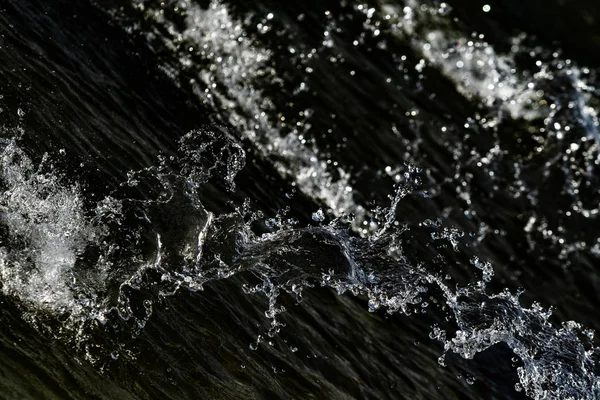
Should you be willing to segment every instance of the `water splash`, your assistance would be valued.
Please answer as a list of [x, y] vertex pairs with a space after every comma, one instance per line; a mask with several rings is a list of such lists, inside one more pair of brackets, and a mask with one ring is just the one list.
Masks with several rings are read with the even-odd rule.
[[[403, 242], [412, 232], [406, 226], [394, 224], [396, 211], [410, 187], [398, 187], [391, 205], [377, 213], [379, 230], [367, 238], [352, 233], [352, 225], [341, 218], [316, 226], [275, 225], [270, 233], [253, 232], [252, 223], [262, 218], [245, 206], [230, 214], [215, 215], [204, 210], [191, 191], [176, 192], [178, 181], [197, 189], [212, 175], [197, 175], [219, 165], [235, 174], [241, 162], [235, 146], [215, 146], [224, 136], [210, 134], [205, 128], [200, 135], [208, 152], [192, 151], [185, 160], [192, 163], [171, 176], [172, 195], [164, 201], [144, 204], [112, 201], [107, 198], [96, 207], [97, 212], [110, 209], [110, 218], [123, 220], [129, 206], [147, 215], [138, 221], [149, 221], [154, 217], [148, 205], [157, 205], [160, 210], [180, 198], [189, 200], [189, 204], [201, 217], [192, 219], [190, 234], [179, 235], [180, 240], [166, 240], [183, 226], [162, 227], [153, 222], [156, 241], [153, 250], [134, 254], [132, 259], [108, 264], [113, 269], [97, 275], [95, 292], [86, 294], [96, 302], [84, 302], [70, 283], [80, 283], [74, 267], [85, 248], [93, 244], [106, 248], [101, 242], [111, 228], [106, 219], [87, 217], [77, 188], [64, 186], [56, 176], [39, 172], [13, 142], [4, 149], [2, 179], [7, 188], [3, 198], [3, 224], [9, 228], [10, 245], [2, 249], [3, 292], [19, 299], [32, 312], [50, 311], [57, 316], [68, 313], [78, 318], [67, 319], [77, 332], [78, 345], [86, 350], [86, 340], [95, 329], [122, 324], [132, 334], [144, 328], [159, 298], [176, 295], [179, 290], [202, 290], [205, 285], [250, 271], [260, 282], [243, 288], [249, 295], [261, 293], [269, 299], [265, 316], [270, 322], [268, 331], [258, 337], [252, 348], [256, 348], [265, 338], [277, 335], [283, 326], [279, 317], [286, 311], [278, 300], [285, 293], [300, 299], [303, 291], [318, 285], [330, 287], [340, 294], [347, 293], [367, 297], [370, 311], [383, 308], [389, 313], [418, 314], [425, 311], [424, 294], [434, 295], [434, 289], [442, 294], [435, 301], [445, 304], [458, 329], [452, 338], [439, 330], [434, 336], [445, 343], [445, 349], [468, 358], [500, 342], [506, 343], [524, 363], [518, 371], [521, 386], [532, 398], [578, 398], [598, 395], [600, 388], [594, 350], [576, 335], [583, 329], [573, 322], [557, 329], [548, 319], [550, 314], [539, 306], [523, 307], [516, 296], [507, 292], [488, 294], [486, 287], [493, 273], [490, 265], [477, 259], [471, 260], [474, 266], [484, 272], [483, 280], [452, 290], [439, 273], [407, 256]], [[105, 296], [99, 279], [114, 275], [121, 277], [108, 283], [118, 289], [117, 297]], [[137, 266], [133, 273], [119, 270], [129, 262]], [[181, 143], [188, 144], [200, 131], [190, 133]], [[19, 250], [19, 238], [25, 242], [28, 255]], [[135, 247], [135, 239], [121, 244], [126, 247]], [[215, 157], [223, 162], [215, 164], [206, 163]], [[449, 233], [448, 240], [459, 240], [459, 236]], [[226, 172], [225, 182], [234, 179]], [[430, 229], [432, 224], [426, 222], [423, 229]], [[32, 259], [30, 266], [24, 263], [28, 257]]]
[[[246, 294], [261, 293], [268, 297], [267, 319], [271, 321], [267, 335], [276, 335], [282, 327], [279, 317], [285, 310], [277, 299], [286, 293], [297, 297], [317, 284], [368, 298], [369, 310], [385, 309], [392, 313], [414, 314], [424, 309], [423, 295], [434, 289], [442, 291], [438, 301], [447, 304], [458, 331], [449, 339], [439, 329], [434, 336], [443, 341], [447, 349], [469, 358], [497, 343], [505, 342], [525, 364], [518, 371], [521, 387], [533, 398], [598, 397], [596, 355], [589, 343], [577, 336], [581, 328], [571, 322], [558, 329], [549, 319], [549, 313], [537, 305], [527, 308], [519, 303], [518, 297], [509, 293], [489, 294], [485, 288], [494, 272], [489, 264], [474, 258], [471, 265], [483, 273], [483, 280], [454, 290], [422, 260], [412, 260], [406, 256], [406, 227], [396, 223], [396, 211], [411, 188], [399, 187], [390, 205], [373, 212], [373, 232], [361, 231], [361, 238], [340, 217], [327, 225], [324, 211], [316, 211], [314, 220], [319, 226], [298, 227], [295, 223], [281, 224], [281, 218], [268, 218], [263, 223], [272, 231], [258, 235], [250, 223], [264, 218], [241, 209], [236, 213], [215, 215], [206, 211], [195, 194], [204, 184], [218, 175], [232, 191], [235, 175], [243, 166], [243, 150], [227, 132], [206, 129], [191, 132], [182, 140], [182, 160], [162, 160], [159, 166], [131, 173], [126, 186], [135, 186], [147, 179], [158, 180], [163, 191], [158, 200], [103, 201], [95, 207], [99, 215], [84, 211], [80, 188], [63, 184], [55, 175], [35, 172], [30, 161], [22, 163], [6, 152], [2, 178], [8, 190], [2, 200], [4, 225], [15, 242], [3, 247], [1, 268], [4, 292], [18, 298], [34, 311], [46, 310], [59, 314], [86, 315], [86, 330], [96, 321], [103, 327], [109, 321], [143, 329], [160, 297], [176, 295], [180, 290], [201, 290], [205, 285], [249, 271], [261, 281], [258, 285], [244, 287]], [[266, 159], [277, 158], [274, 162], [283, 177], [293, 177], [301, 191], [325, 204], [336, 217], [348, 210], [364, 210], [352, 197], [348, 174], [338, 170], [341, 179], [333, 179], [327, 162], [296, 135], [282, 137], [269, 115], [276, 114], [265, 95], [251, 83], [266, 74], [270, 80], [278, 79], [268, 66], [269, 52], [248, 39], [240, 22], [233, 20], [224, 4], [213, 2], [206, 11], [189, 2], [178, 3], [186, 12], [186, 28], [182, 31], [149, 5], [138, 1], [138, 6], [169, 32], [165, 44], [181, 57], [169, 70], [173, 77], [196, 62], [184, 55], [198, 51], [212, 64], [196, 74], [201, 85], [191, 82], [199, 97], [226, 111], [228, 122], [244, 131], [244, 137], [256, 144]], [[515, 79], [511, 57], [498, 55], [486, 43], [458, 38], [459, 46], [444, 59], [444, 48], [423, 47], [426, 60], [418, 67], [423, 69], [428, 61], [455, 81], [460, 92], [470, 99], [480, 98], [495, 114], [480, 126], [492, 127], [503, 119], [498, 112], [532, 121], [542, 117], [560, 142], [564, 124], [558, 121], [559, 115], [534, 106], [543, 100], [530, 86], [531, 81]], [[68, 283], [85, 281], [77, 271], [78, 261], [89, 245], [103, 247], [98, 265], [111, 273], [98, 275], [86, 296]], [[99, 237], [112, 230], [107, 218], [123, 224], [127, 214], [136, 214], [138, 226], [128, 226], [135, 233], [122, 243], [103, 246]], [[185, 203], [187, 225], [174, 227], [159, 222], [161, 211]], [[496, 172], [494, 166], [507, 153], [495, 145], [481, 157], [477, 157], [468, 165], [483, 165], [487, 173]], [[442, 228], [430, 235], [431, 241], [447, 241], [458, 251], [463, 234], [458, 228]], [[424, 8], [409, 6], [401, 11], [410, 36], [417, 33], [414, 16]], [[578, 109], [584, 123], [594, 127], [594, 115], [584, 94]], [[119, 245], [131, 248], [146, 247], [125, 256], [114, 249]], [[102, 293], [100, 284], [106, 281], [115, 294]], [[20, 236], [31, 253], [19, 253]], [[528, 230], [543, 224], [542, 219], [533, 218]], [[432, 31], [437, 42], [444, 47], [450, 42], [437, 37], [438, 31]], [[382, 36], [382, 26], [373, 27], [372, 35]], [[147, 232], [151, 240], [142, 241], [139, 230]], [[369, 18], [376, 16], [375, 9], [366, 9]], [[578, 148], [570, 143], [567, 150], [577, 152]]]
[[79, 313], [81, 306], [73, 289], [75, 279], [77, 258], [88, 243], [98, 239], [102, 232], [90, 223], [84, 212], [82, 195], [80, 189], [76, 184], [69, 186], [63, 185], [60, 177], [51, 172], [44, 172], [44, 163], [36, 167], [24, 152], [16, 146], [15, 141], [10, 141], [2, 146], [0, 170], [0, 179], [3, 187], [0, 196], [0, 222], [5, 230], [3, 234], [3, 243], [0, 249], [0, 279], [2, 283], [2, 291], [6, 294], [19, 297], [21, 301], [28, 303], [35, 308], [47, 310], [55, 313], [70, 312]]
[[[263, 48], [249, 36], [244, 27], [244, 21], [236, 20], [231, 14], [226, 4], [219, 1], [212, 1], [205, 10], [191, 0], [180, 1], [173, 6], [184, 20], [183, 29], [165, 17], [164, 13], [150, 2], [140, 1], [135, 2], [137, 8], [143, 10], [145, 17], [164, 27], [170, 33], [159, 38], [175, 53], [179, 63], [165, 68], [170, 71], [185, 71], [193, 76], [190, 82], [193, 91], [203, 103], [209, 104], [222, 112], [226, 121], [242, 133], [243, 137], [252, 141], [261, 155], [272, 161], [276, 169], [284, 178], [293, 180], [296, 187], [310, 197], [321, 201], [335, 217], [347, 213], [354, 213], [361, 224], [366, 217], [364, 207], [352, 199], [349, 173], [330, 160], [323, 158], [316, 147], [304, 139], [303, 122], [289, 134], [282, 135], [278, 127], [286, 117], [279, 115], [273, 100], [263, 93], [261, 82], [269, 81], [272, 85], [280, 82], [273, 67], [270, 66], [271, 50]], [[263, 33], [270, 29], [269, 19], [265, 17]], [[277, 120], [273, 120], [273, 115], [277, 115]]]

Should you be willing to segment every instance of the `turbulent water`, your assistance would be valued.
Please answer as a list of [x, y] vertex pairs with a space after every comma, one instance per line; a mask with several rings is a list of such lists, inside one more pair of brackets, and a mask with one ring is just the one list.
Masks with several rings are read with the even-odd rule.
[[576, 11], [558, 1], [521, 4], [507, 0], [478, 4], [456, 0], [257, 2], [222, 0], [52, 2], [27, 0], [0, 2], [0, 304], [0, 398], [38, 398], [340, 398], [473, 398], [600, 399], [600, 356], [593, 330], [598, 329], [600, 238], [600, 121], [599, 61], [594, 56], [600, 44], [595, 6], [578, 0]]

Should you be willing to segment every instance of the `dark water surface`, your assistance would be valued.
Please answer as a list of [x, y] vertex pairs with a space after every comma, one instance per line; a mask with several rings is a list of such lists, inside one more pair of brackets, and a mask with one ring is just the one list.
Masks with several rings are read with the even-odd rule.
[[599, 329], [600, 151], [598, 69], [600, 11], [591, 1], [374, 1], [370, 4], [351, 1], [77, 1], [8, 0], [0, 3], [0, 68], [0, 397], [8, 399], [308, 398], [437, 399], [600, 399], [599, 360], [594, 330]]

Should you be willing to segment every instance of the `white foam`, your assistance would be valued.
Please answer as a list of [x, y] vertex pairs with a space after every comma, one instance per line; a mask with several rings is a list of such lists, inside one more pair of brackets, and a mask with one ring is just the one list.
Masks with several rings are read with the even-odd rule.
[[438, 69], [453, 82], [460, 93], [467, 98], [481, 101], [492, 110], [497, 110], [501, 119], [503, 115], [527, 120], [544, 119], [550, 131], [555, 131], [554, 127], [556, 111], [568, 104], [554, 104], [544, 99], [545, 81], [554, 79], [558, 75], [568, 80], [573, 89], [568, 89], [574, 97], [569, 106], [581, 118], [588, 135], [598, 138], [598, 122], [597, 111], [590, 105], [591, 93], [594, 89], [584, 77], [589, 71], [585, 68], [579, 68], [570, 60], [561, 59], [559, 53], [554, 53], [552, 62], [538, 62], [539, 72], [532, 73], [519, 69], [516, 65], [515, 56], [520, 53], [530, 53], [535, 55], [535, 51], [522, 45], [524, 35], [511, 39], [512, 48], [510, 52], [503, 54], [498, 53], [494, 47], [485, 41], [484, 35], [473, 32], [468, 34], [456, 28], [461, 26], [448, 15], [448, 7], [445, 3], [437, 9], [417, 0], [410, 0], [403, 9], [384, 1], [379, 4], [392, 33], [410, 44], [417, 54], [424, 58], [417, 66], [417, 72], [421, 72], [425, 66], [432, 66]]
[[5, 187], [0, 196], [0, 223], [8, 229], [8, 235], [12, 243], [3, 243], [0, 249], [0, 277], [4, 294], [17, 297], [24, 302], [33, 304], [35, 307], [60, 312], [77, 312], [79, 307], [69, 286], [73, 278], [71, 274], [78, 255], [84, 250], [86, 243], [94, 238], [95, 230], [85, 218], [80, 190], [76, 185], [62, 185], [56, 175], [40, 172], [23, 151], [18, 148], [14, 142], [10, 142], [1, 152], [0, 178]]

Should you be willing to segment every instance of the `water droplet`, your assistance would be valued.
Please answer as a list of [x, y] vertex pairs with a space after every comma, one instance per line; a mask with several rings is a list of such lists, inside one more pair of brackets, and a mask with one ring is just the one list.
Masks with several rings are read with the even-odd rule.
[[521, 392], [523, 389], [522, 385], [520, 383], [516, 383], [515, 385], [515, 389], [517, 392]]
[[438, 364], [443, 367], [445, 367], [446, 366], [445, 355], [443, 355], [438, 358]]
[[444, 16], [450, 13], [452, 9], [447, 3], [443, 2], [444, 3], [441, 3], [437, 11], [438, 14]]
[[320, 207], [319, 210], [318, 210], [312, 214], [312, 219], [317, 222], [321, 222], [325, 220], [325, 216], [323, 211]]

